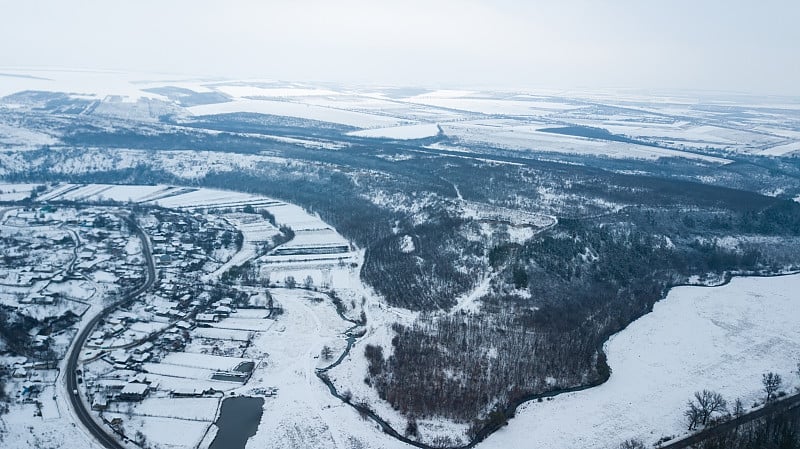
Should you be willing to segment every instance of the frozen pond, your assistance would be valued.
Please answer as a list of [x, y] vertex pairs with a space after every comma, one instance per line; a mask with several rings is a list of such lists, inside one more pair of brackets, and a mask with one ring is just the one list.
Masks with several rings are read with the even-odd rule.
[[231, 397], [223, 400], [220, 416], [216, 423], [219, 429], [209, 449], [244, 449], [247, 441], [250, 437], [256, 434], [263, 411], [264, 398], [252, 397]]

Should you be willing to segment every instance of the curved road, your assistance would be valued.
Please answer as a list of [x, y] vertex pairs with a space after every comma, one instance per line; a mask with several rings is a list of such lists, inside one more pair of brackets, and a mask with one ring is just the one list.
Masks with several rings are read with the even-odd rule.
[[118, 301], [105, 308], [92, 318], [78, 335], [73, 344], [66, 363], [65, 374], [67, 392], [71, 404], [81, 422], [102, 446], [109, 449], [125, 449], [112, 434], [107, 433], [105, 429], [94, 420], [91, 413], [86, 407], [79, 394], [73, 394], [78, 389], [77, 370], [79, 356], [86, 341], [97, 323], [118, 307], [133, 300], [138, 296], [151, 288], [156, 279], [154, 262], [148, 238], [140, 227], [132, 220], [124, 218], [130, 228], [134, 230], [142, 241], [142, 249], [146, 264], [146, 277], [144, 283], [127, 294]]

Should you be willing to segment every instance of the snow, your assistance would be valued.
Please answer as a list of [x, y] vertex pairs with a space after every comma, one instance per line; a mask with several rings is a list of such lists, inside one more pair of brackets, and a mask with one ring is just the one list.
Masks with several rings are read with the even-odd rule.
[[[249, 332], [243, 331], [214, 328], [198, 328], [193, 331], [193, 336], [200, 338], [205, 338], [222, 340], [243, 341], [247, 341], [248, 339]], [[241, 315], [245, 310], [239, 310], [236, 315]], [[264, 316], [268, 311], [259, 311]]]
[[320, 247], [339, 246], [349, 246], [349, 242], [332, 229], [327, 227], [320, 229], [299, 229], [295, 230], [295, 238], [285, 244], [278, 248], [287, 249], [314, 248]]
[[437, 98], [422, 96], [407, 99], [409, 102], [444, 108], [491, 115], [499, 114], [506, 115], [518, 115], [541, 116], [550, 114], [561, 110], [578, 108], [577, 106], [561, 103], [510, 100], [483, 98]]
[[609, 363], [613, 371], [610, 380], [597, 388], [558, 396], [551, 401], [527, 403], [520, 407], [510, 425], [490, 437], [479, 448], [537, 447], [578, 449], [583, 448], [614, 447], [627, 438], [640, 438], [648, 446], [664, 435], [682, 435], [686, 428], [682, 415], [686, 402], [696, 390], [711, 389], [721, 393], [731, 402], [740, 397], [747, 408], [761, 396], [761, 374], [771, 370], [783, 375], [786, 390], [796, 384], [796, 362], [800, 356], [800, 310], [799, 306], [800, 275], [772, 278], [736, 278], [723, 287], [680, 287], [672, 289], [667, 298], [655, 305], [654, 310], [612, 337], [606, 345]]
[[197, 116], [241, 112], [245, 112], [285, 116], [334, 123], [359, 128], [374, 128], [401, 125], [404, 121], [399, 118], [359, 112], [347, 110], [285, 101], [240, 99], [231, 102], [203, 105], [187, 108], [192, 114]]
[[7, 147], [14, 147], [15, 149], [26, 148], [36, 148], [47, 145], [52, 145], [57, 143], [58, 139], [50, 135], [45, 133], [0, 123], [0, 148]]
[[38, 186], [35, 184], [0, 184], [0, 201], [16, 201], [24, 199], [30, 196], [31, 192]]
[[339, 93], [331, 90], [325, 89], [294, 87], [277, 87], [267, 88], [244, 85], [215, 85], [214, 89], [230, 96], [239, 98], [250, 97], [298, 97], [339, 95]]
[[415, 251], [415, 247], [413, 238], [409, 235], [405, 235], [401, 238], [400, 245], [400, 251], [407, 254]]
[[544, 152], [591, 155], [608, 157], [652, 160], [662, 157], [680, 157], [699, 160], [717, 164], [725, 164], [731, 161], [722, 158], [672, 149], [662, 148], [622, 142], [599, 140], [543, 132], [538, 130], [547, 126], [543, 121], [541, 125], [525, 125], [505, 119], [503, 120], [490, 120], [470, 121], [442, 124], [443, 131], [450, 137], [457, 139], [463, 146], [472, 143], [487, 144], [508, 149], [535, 152]]
[[146, 436], [148, 443], [166, 449], [194, 447], [198, 444], [210, 425], [210, 421], [201, 421], [153, 417], [133, 416], [129, 418], [126, 414], [114, 413], [105, 413], [106, 419], [110, 420], [116, 417], [122, 419], [122, 427], [127, 435], [134, 436], [138, 430]]
[[213, 375], [219, 370], [213, 369], [207, 369], [195, 367], [173, 365], [166, 361], [162, 361], [161, 363], [147, 363], [143, 364], [143, 368], [149, 373], [153, 374], [185, 379], [207, 380], [211, 380]]
[[[155, 417], [174, 418], [193, 420], [202, 420], [209, 421], [215, 414], [218, 406], [219, 398], [148, 398], [135, 406], [134, 413], [138, 415], [143, 415]], [[125, 407], [125, 403], [111, 403], [122, 409]], [[113, 411], [115, 406], [111, 405], [109, 410]]]
[[800, 151], [800, 141], [796, 141], [772, 147], [761, 152], [760, 154], [764, 155], [775, 156], [781, 156]]
[[[299, 290], [273, 289], [274, 298], [284, 307], [285, 312], [271, 329], [256, 339], [253, 346], [269, 353], [269, 363], [260, 365], [253, 374], [252, 380], [256, 385], [273, 386], [280, 388], [276, 397], [266, 399], [262, 418], [257, 434], [248, 441], [248, 447], [294, 448], [301, 447], [335, 447], [392, 448], [405, 446], [384, 434], [371, 423], [363, 421], [356, 412], [331, 395], [315, 374], [316, 367], [324, 363], [316, 358], [324, 345], [330, 346], [337, 355], [343, 349], [344, 341], [340, 334], [351, 325], [340, 319], [336, 313], [329, 299], [319, 295]], [[315, 296], [324, 299], [320, 302], [308, 300]]]
[[457, 302], [456, 306], [452, 309], [451, 313], [471, 312], [476, 314], [480, 309], [480, 298], [481, 298], [489, 293], [492, 279], [492, 273], [488, 273], [482, 280], [473, 290], [462, 295], [456, 300]]
[[226, 371], [233, 370], [240, 362], [252, 361], [248, 359], [205, 354], [191, 353], [181, 352], [172, 352], [162, 359], [162, 364], [170, 364], [178, 366], [213, 370]]
[[110, 96], [124, 96], [126, 101], [133, 102], [141, 98], [163, 98], [162, 96], [142, 91], [140, 87], [135, 85], [133, 81], [142, 76], [153, 76], [132, 72], [124, 72], [89, 70], [41, 69], [0, 69], [3, 76], [0, 85], [0, 97], [26, 90], [57, 92], [68, 92], [73, 95], [80, 95], [84, 97], [101, 99]]
[[[435, 123], [441, 124], [447, 133], [461, 123], [503, 117], [505, 123], [494, 135], [473, 136], [473, 142], [491, 143], [504, 148], [542, 147], [536, 151], [579, 152], [616, 157], [650, 158], [663, 157], [700, 157], [680, 150], [684, 146], [703, 152], [709, 147], [772, 156], [782, 156], [797, 152], [800, 138], [790, 117], [800, 106], [791, 98], [762, 98], [739, 95], [680, 93], [657, 94], [630, 89], [506, 91], [433, 90], [409, 97], [395, 96], [392, 88], [364, 89], [260, 80], [227, 80], [177, 79], [160, 74], [44, 69], [3, 69], [0, 96], [26, 90], [66, 92], [74, 98], [99, 101], [90, 113], [151, 122], [164, 113], [203, 115], [236, 112], [252, 112], [315, 120], [355, 127], [369, 132], [354, 131], [356, 136], [402, 139], [428, 137], [438, 133]], [[548, 144], [535, 134], [517, 128], [537, 123], [542, 127], [571, 124], [602, 127], [614, 132], [657, 142], [672, 150], [613, 144], [603, 146]], [[45, 131], [19, 128], [11, 124], [0, 123], [0, 145], [21, 151], [58, 142], [57, 136]], [[215, 92], [232, 97], [233, 101], [182, 108], [163, 96], [144, 91], [165, 86], [182, 87], [197, 92]], [[718, 113], [719, 106], [742, 112], [744, 118], [727, 118]], [[332, 147], [329, 142], [293, 141], [299, 145]], [[26, 106], [6, 101], [1, 107], [9, 111]], [[187, 166], [183, 170], [199, 172], [207, 169]], [[267, 137], [287, 141], [285, 137]]]
[[404, 139], [419, 139], [436, 136], [439, 131], [438, 125], [433, 123], [422, 124], [372, 129], [352, 132], [347, 134], [354, 136], [362, 137], [379, 138]]

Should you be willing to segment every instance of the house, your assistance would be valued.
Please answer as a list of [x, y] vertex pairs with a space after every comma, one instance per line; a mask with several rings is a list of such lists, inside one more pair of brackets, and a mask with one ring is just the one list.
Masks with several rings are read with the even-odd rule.
[[126, 364], [130, 362], [131, 358], [130, 354], [123, 350], [117, 350], [110, 353], [109, 357], [113, 363], [118, 364]]
[[179, 397], [183, 398], [194, 397], [203, 397], [203, 392], [195, 388], [186, 387], [179, 388], [173, 389], [171, 393], [172, 397]]
[[152, 342], [145, 342], [145, 343], [133, 349], [134, 354], [135, 353], [144, 353], [148, 352], [153, 349], [154, 345]]
[[169, 348], [173, 350], [181, 350], [185, 347], [186, 343], [181, 335], [171, 334], [164, 334], [161, 338], [161, 342]]
[[227, 317], [232, 313], [232, 309], [230, 307], [226, 306], [219, 306], [214, 309], [214, 314], [220, 316]]
[[213, 322], [217, 322], [219, 321], [218, 316], [213, 314], [202, 313], [196, 315], [196, 320], [199, 322], [204, 322], [208, 323]]
[[99, 331], [95, 331], [90, 335], [89, 339], [92, 340], [98, 340], [98, 339], [102, 340], [105, 336], [105, 334], [103, 332]]
[[108, 405], [108, 399], [100, 395], [95, 395], [91, 406], [92, 410], [101, 411], [107, 409]]
[[139, 353], [135, 354], [131, 357], [132, 361], [139, 363], [143, 363], [150, 359], [152, 355], [150, 352], [142, 352], [144, 353]]
[[36, 335], [34, 338], [33, 347], [36, 349], [41, 349], [46, 348], [50, 341], [50, 337], [48, 336], [40, 335]]
[[149, 385], [144, 383], [127, 383], [122, 389], [118, 395], [118, 399], [122, 401], [139, 401], [143, 400], [146, 396], [149, 390]]
[[55, 303], [55, 299], [53, 296], [49, 295], [45, 295], [39, 297], [35, 300], [36, 304], [45, 305], [52, 305]]

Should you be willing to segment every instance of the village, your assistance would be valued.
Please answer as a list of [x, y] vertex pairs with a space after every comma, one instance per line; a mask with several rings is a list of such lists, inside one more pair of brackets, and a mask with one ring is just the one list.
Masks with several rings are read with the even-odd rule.
[[[277, 367], [265, 339], [276, 341], [284, 335], [281, 314], [305, 301], [300, 312], [322, 315], [328, 329], [325, 356], [320, 358], [321, 340], [315, 336], [317, 347], [308, 357], [323, 366], [330, 361], [331, 349], [344, 350], [346, 329], [352, 325], [338, 317], [329, 299], [314, 290], [349, 287], [357, 260], [348, 242], [320, 221], [293, 206], [258, 197], [213, 201], [214, 191], [200, 192], [161, 186], [161, 195], [142, 185], [141, 200], [121, 202], [98, 194], [97, 185], [59, 185], [40, 191], [37, 202], [3, 207], [0, 238], [4, 239], [4, 279], [0, 280], [2, 307], [49, 323], [35, 329], [30, 357], [10, 356], [15, 348], [6, 348], [7, 356], [0, 355], [0, 368], [13, 373], [7, 388], [16, 407], [44, 420], [69, 419], [62, 394], [77, 396], [96, 421], [121, 440], [139, 447], [171, 447], [166, 428], [177, 426], [196, 439], [196, 445], [206, 447], [214, 441], [222, 399], [231, 394], [275, 398], [285, 382], [264, 375]], [[78, 355], [77, 389], [59, 391], [59, 382], [65, 376], [63, 363], [75, 335], [98, 310], [119, 303], [92, 328]], [[121, 300], [145, 279], [146, 256], [151, 256], [156, 275], [151, 288], [131, 301]], [[303, 382], [317, 382], [311, 369], [302, 376]], [[148, 239], [142, 242], [133, 229], [134, 223]], [[104, 193], [113, 193], [114, 186], [105, 186]]]

